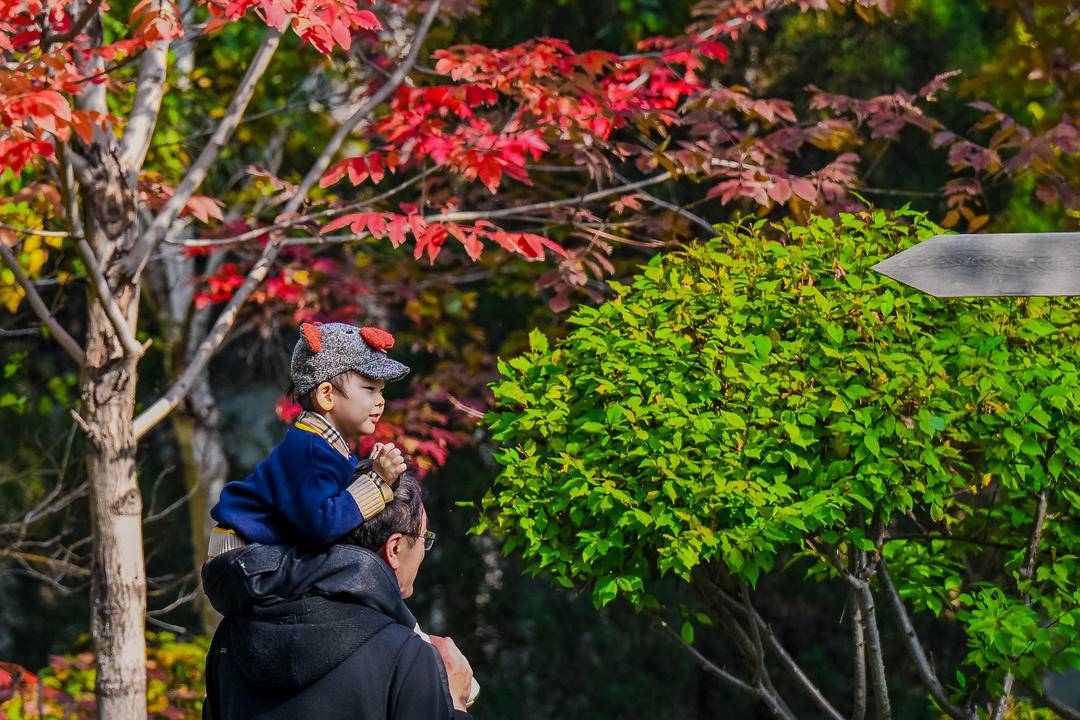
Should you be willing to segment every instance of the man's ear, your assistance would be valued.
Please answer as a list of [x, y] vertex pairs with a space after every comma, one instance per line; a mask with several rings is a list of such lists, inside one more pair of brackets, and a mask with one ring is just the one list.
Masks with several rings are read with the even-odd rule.
[[399, 568], [401, 563], [400, 553], [401, 549], [401, 541], [403, 536], [399, 533], [395, 533], [389, 537], [382, 548], [380, 553], [391, 569], [395, 570]]
[[323, 382], [316, 387], [315, 394], [315, 403], [322, 412], [328, 412], [334, 408], [334, 389], [330, 382]]

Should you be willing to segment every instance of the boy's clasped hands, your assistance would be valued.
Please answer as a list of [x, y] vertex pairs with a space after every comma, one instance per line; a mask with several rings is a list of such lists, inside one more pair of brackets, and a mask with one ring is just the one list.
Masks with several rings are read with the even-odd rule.
[[406, 464], [402, 451], [392, 443], [375, 443], [369, 457], [372, 462], [372, 469], [388, 484], [393, 486], [406, 469]]

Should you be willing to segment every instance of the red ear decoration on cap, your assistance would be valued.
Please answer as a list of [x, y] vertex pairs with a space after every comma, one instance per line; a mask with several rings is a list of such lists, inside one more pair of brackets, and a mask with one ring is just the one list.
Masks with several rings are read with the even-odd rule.
[[393, 336], [389, 332], [373, 327], [363, 327], [360, 331], [361, 336], [367, 344], [377, 351], [385, 352], [393, 347], [395, 343]]
[[321, 351], [321, 331], [317, 325], [318, 324], [303, 323], [301, 327], [301, 332], [308, 345], [312, 351], [317, 353]]

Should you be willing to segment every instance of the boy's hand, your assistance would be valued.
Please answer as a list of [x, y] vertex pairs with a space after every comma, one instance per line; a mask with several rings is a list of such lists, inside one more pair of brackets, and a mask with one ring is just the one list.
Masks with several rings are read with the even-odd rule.
[[373, 470], [389, 485], [393, 486], [407, 467], [401, 451], [391, 443], [375, 443], [370, 458], [373, 462]]

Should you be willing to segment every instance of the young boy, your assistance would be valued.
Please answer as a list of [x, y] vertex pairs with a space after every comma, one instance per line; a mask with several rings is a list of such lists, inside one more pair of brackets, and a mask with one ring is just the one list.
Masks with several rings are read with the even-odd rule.
[[390, 334], [375, 328], [359, 328], [341, 323], [304, 323], [292, 356], [290, 393], [303, 410], [278, 446], [245, 479], [227, 483], [210, 515], [218, 524], [210, 537], [209, 558], [250, 543], [291, 545], [310, 548], [327, 546], [382, 510], [394, 496], [392, 486], [406, 467], [400, 451], [391, 444], [376, 444], [370, 460], [360, 461], [350, 451], [343, 436], [371, 435], [384, 409], [383, 390], [385, 383], [405, 377], [410, 368], [386, 356], [394, 341]]

